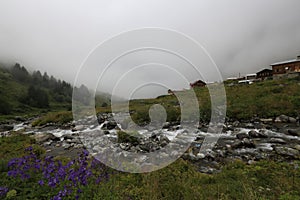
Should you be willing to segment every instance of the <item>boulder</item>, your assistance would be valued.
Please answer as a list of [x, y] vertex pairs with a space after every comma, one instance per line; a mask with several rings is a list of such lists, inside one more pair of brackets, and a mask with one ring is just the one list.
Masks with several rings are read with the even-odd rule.
[[260, 131], [261, 132], [254, 131], [256, 130], [252, 130], [248, 132], [249, 137], [252, 138], [268, 138], [267, 134], [264, 133]]
[[101, 124], [105, 122], [106, 120], [106, 116], [100, 115], [98, 115], [97, 118], [98, 123]]
[[168, 139], [169, 138], [163, 135], [161, 137], [160, 135], [160, 139], [159, 143], [161, 144], [158, 144], [162, 147], [163, 147], [167, 146], [170, 142], [170, 140]]
[[300, 151], [300, 145], [298, 144], [299, 145], [295, 145], [294, 148], [295, 149], [299, 151]]
[[286, 144], [286, 141], [280, 138], [272, 138], [268, 141], [271, 143], [282, 144]]
[[271, 118], [267, 118], [269, 119], [261, 119], [259, 120], [263, 123], [272, 123], [273, 121], [273, 119]]
[[163, 124], [163, 129], [167, 129], [171, 127], [171, 123], [170, 122], [166, 122], [164, 123]]
[[4, 124], [0, 125], [0, 131], [8, 131], [13, 130], [14, 126], [12, 125], [7, 124]]
[[244, 147], [249, 148], [256, 148], [256, 147], [252, 140], [248, 139], [249, 138], [244, 138], [242, 141]]
[[287, 147], [275, 147], [275, 150], [277, 154], [284, 156], [292, 157], [293, 158], [297, 158], [299, 156], [299, 152], [298, 150]]
[[300, 137], [300, 129], [288, 129], [287, 132], [287, 134], [292, 136], [296, 136]]
[[84, 126], [82, 125], [78, 125], [76, 126], [71, 130], [74, 131], [80, 131], [84, 130]]
[[238, 121], [234, 121], [232, 125], [234, 127], [238, 127], [240, 124], [240, 122]]
[[31, 136], [31, 137], [35, 139], [37, 143], [41, 144], [50, 140], [55, 141], [60, 141], [60, 138], [57, 137], [50, 133], [37, 133], [39, 134], [35, 134]]
[[102, 128], [109, 130], [115, 129], [117, 127], [117, 123], [114, 121], [110, 121], [108, 122], [105, 124], [104, 124]]
[[296, 123], [297, 121], [295, 118], [284, 115], [279, 115], [281, 116], [276, 117], [275, 122], [278, 123]]
[[21, 116], [15, 116], [15, 120], [18, 121], [23, 122], [27, 120], [23, 117]]
[[242, 140], [245, 138], [249, 138], [249, 135], [245, 133], [239, 133], [235, 136], [239, 139]]

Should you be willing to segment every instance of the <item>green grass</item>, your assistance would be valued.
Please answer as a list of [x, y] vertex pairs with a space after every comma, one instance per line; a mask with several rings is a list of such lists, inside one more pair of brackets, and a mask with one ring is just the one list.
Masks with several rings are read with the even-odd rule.
[[[227, 108], [227, 118], [234, 120], [248, 120], [253, 117], [268, 118], [274, 118], [282, 114], [296, 117], [300, 115], [300, 81], [297, 79], [291, 79], [289, 80], [270, 80], [263, 82], [255, 83], [251, 85], [239, 85], [228, 87], [230, 86], [225, 85]], [[131, 100], [129, 103], [129, 109], [132, 118], [137, 124], [144, 125], [150, 121], [149, 110], [153, 105], [158, 104], [163, 106], [167, 113], [167, 121], [180, 121], [182, 117], [186, 120], [195, 119], [196, 117], [197, 111], [188, 101], [185, 108], [189, 109], [186, 116], [181, 116], [181, 106], [176, 96], [172, 95], [167, 95], [152, 99]], [[194, 90], [198, 100], [200, 115], [200, 120], [208, 122], [211, 116], [211, 104], [209, 92], [207, 88], [195, 88]], [[52, 112], [34, 122], [34, 125], [41, 125], [52, 122], [62, 124], [71, 120], [71, 112], [66, 112], [59, 111], [55, 112]], [[112, 111], [110, 105], [105, 107], [96, 107], [96, 113], [108, 113]], [[126, 104], [120, 103], [115, 107], [120, 111], [125, 110]], [[177, 94], [189, 96], [191, 91], [190, 91], [182, 91]]]
[[38, 155], [42, 155], [44, 152], [43, 147], [42, 149], [39, 145], [35, 144], [35, 140], [27, 135], [25, 135], [19, 132], [13, 132], [11, 136], [7, 137], [0, 137], [0, 171], [2, 170], [6, 171], [7, 169], [7, 164], [10, 159], [23, 156], [24, 154], [24, 149], [30, 146], [34, 147], [34, 152]]
[[211, 175], [203, 174], [198, 172], [193, 165], [186, 161], [179, 159], [174, 163], [167, 167], [158, 171], [144, 174], [130, 174], [122, 173], [115, 176], [106, 184], [96, 190], [94, 199], [172, 199], [177, 200], [182, 199], [213, 199], [279, 199], [300, 198], [300, 169], [295, 170], [293, 166], [286, 163], [264, 162], [260, 162], [254, 165], [246, 165], [241, 162], [237, 161], [227, 165], [223, 169], [222, 173]]
[[[166, 167], [160, 170], [149, 173], [138, 174], [134, 174], [119, 172], [114, 173], [107, 182], [103, 182], [99, 184], [92, 183], [82, 188], [83, 192], [80, 199], [108, 199], [125, 200], [129, 199], [136, 200], [159, 199], [174, 200], [189, 199], [187, 200], [212, 199], [243, 199], [250, 200], [254, 199], [267, 200], [279, 199], [283, 200], [296, 199], [300, 199], [300, 169], [295, 167], [296, 164], [300, 165], [300, 161], [294, 161], [294, 163], [285, 163], [270, 161], [261, 161], [251, 165], [247, 165], [240, 161], [233, 161], [224, 165], [220, 173], [211, 175], [200, 173], [194, 165], [189, 162], [179, 158], [177, 161]], [[34, 149], [42, 158], [44, 151], [36, 145], [34, 140], [27, 135], [23, 135], [19, 133], [15, 133], [10, 137], [0, 138], [0, 155], [1, 159], [0, 176], [0, 186], [10, 185], [10, 191], [16, 190], [17, 194], [12, 194], [13, 198], [18, 199], [42, 199], [50, 195], [51, 191], [47, 191], [48, 186], [42, 187], [37, 184], [37, 179], [24, 180], [12, 178], [7, 176], [7, 160], [16, 157], [21, 157], [24, 153], [24, 148], [34, 145]], [[37, 178], [42, 174], [36, 174]]]
[[58, 112], [50, 112], [43, 116], [32, 122], [32, 126], [40, 126], [44, 125], [48, 123], [56, 123], [54, 124], [61, 125], [70, 122], [73, 120], [72, 112], [70, 111], [60, 111]]
[[[268, 118], [274, 118], [282, 114], [296, 117], [300, 115], [300, 83], [299, 79], [287, 79], [283, 80], [267, 80], [269, 81], [255, 83], [251, 85], [241, 85], [229, 86], [225, 85], [227, 108], [227, 117], [232, 120], [248, 120], [253, 117]], [[188, 110], [189, 108], [187, 116], [181, 116], [180, 105], [175, 95], [168, 95], [153, 99], [131, 100], [129, 110], [133, 113], [131, 116], [135, 122], [141, 125], [150, 122], [149, 114], [149, 110], [152, 105], [159, 104], [163, 106], [167, 113], [167, 121], [180, 121], [181, 117], [186, 117], [186, 119], [191, 119], [195, 116], [196, 110], [188, 101], [186, 107]], [[207, 88], [195, 88], [194, 90], [198, 100], [200, 115], [200, 119], [203, 121], [209, 121], [211, 116], [211, 104], [209, 92]], [[190, 91], [178, 92], [178, 95], [190, 95]], [[105, 110], [102, 108], [97, 111], [101, 112]]]

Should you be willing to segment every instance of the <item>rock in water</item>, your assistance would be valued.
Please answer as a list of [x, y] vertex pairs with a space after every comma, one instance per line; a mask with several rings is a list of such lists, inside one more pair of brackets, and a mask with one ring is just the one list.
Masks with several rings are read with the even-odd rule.
[[4, 124], [0, 125], [0, 131], [8, 131], [13, 130], [14, 126], [12, 125], [7, 124]]
[[245, 138], [249, 138], [248, 134], [244, 133], [239, 133], [235, 136], [239, 139], [242, 140]]
[[289, 135], [296, 136], [300, 137], [300, 130], [298, 129], [288, 129], [287, 132]]
[[40, 144], [46, 142], [50, 140], [55, 141], [60, 141], [60, 138], [57, 137], [50, 133], [38, 133], [40, 134], [35, 134], [30, 137], [34, 138], [36, 141], [36, 142]]

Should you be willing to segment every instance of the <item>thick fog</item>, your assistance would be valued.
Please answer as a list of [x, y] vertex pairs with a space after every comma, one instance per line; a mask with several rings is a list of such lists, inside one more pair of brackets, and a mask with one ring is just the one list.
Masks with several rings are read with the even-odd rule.
[[[269, 68], [271, 63], [294, 58], [300, 54], [300, 0], [251, 0], [246, 1], [236, 0], [189, 0], [185, 1], [179, 0], [97, 0], [93, 1], [81, 0], [49, 0], [45, 1], [33, 0], [1, 0], [0, 5], [0, 62], [11, 63], [17, 62], [32, 70], [39, 70], [68, 81], [74, 83], [77, 72], [93, 49], [106, 40], [119, 33], [145, 27], [158, 27], [178, 31], [194, 39], [205, 48], [218, 67], [223, 79], [241, 74], [254, 73], [263, 68]], [[155, 59], [157, 52], [131, 55], [116, 63], [104, 79], [99, 84], [98, 89], [111, 92], [116, 83], [121, 78], [116, 74], [124, 74], [136, 66], [145, 64], [152, 65], [152, 71], [144, 66], [139, 68], [124, 78], [119, 90], [141, 90], [140, 94], [136, 94], [136, 97], [147, 97], [161, 94], [166, 90], [155, 85], [151, 88], [135, 88], [143, 84], [139, 80], [166, 84], [170, 89], [180, 89], [188, 87], [188, 83], [202, 78], [195, 75], [186, 64], [176, 58], [169, 58], [168, 55], [161, 54], [169, 68], [164, 65], [154, 64], [162, 60]], [[87, 80], [86, 85], [94, 84], [88, 81], [95, 73], [91, 70], [82, 80]], [[178, 72], [186, 78], [181, 79], [176, 77], [176, 71], [169, 72], [170, 68], [179, 69]], [[121, 96], [126, 96], [126, 93], [117, 92]], [[100, 62], [94, 64], [99, 66]], [[118, 48], [117, 44], [114, 48]], [[119, 69], [123, 67], [123, 71]]]

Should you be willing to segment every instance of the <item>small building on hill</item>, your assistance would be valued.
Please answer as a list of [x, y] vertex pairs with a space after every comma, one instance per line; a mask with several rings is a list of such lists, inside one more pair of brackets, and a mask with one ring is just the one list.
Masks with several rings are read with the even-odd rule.
[[261, 80], [265, 80], [265, 79], [273, 77], [272, 76], [272, 70], [270, 69], [264, 69], [256, 73], [256, 78]]
[[256, 74], [247, 74], [246, 76], [246, 80], [252, 80], [256, 79]]
[[297, 58], [285, 61], [275, 63], [271, 64], [272, 68], [273, 79], [286, 78], [291, 78], [296, 76], [300, 76], [300, 56], [297, 56]]
[[193, 83], [190, 83], [190, 87], [192, 88], [199, 87], [205, 87], [206, 85], [206, 83], [205, 82], [201, 80], [198, 80]]

